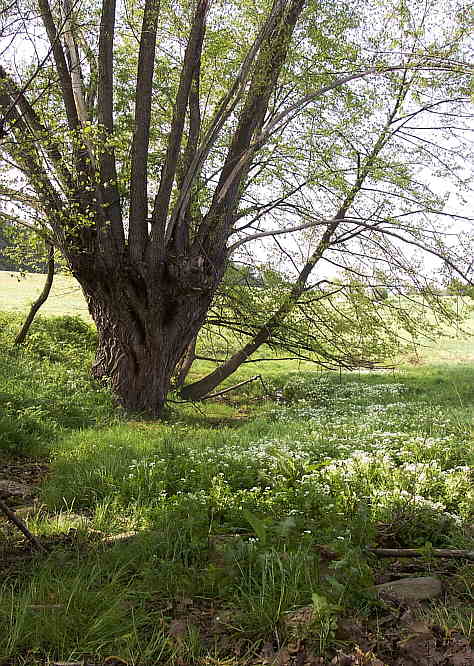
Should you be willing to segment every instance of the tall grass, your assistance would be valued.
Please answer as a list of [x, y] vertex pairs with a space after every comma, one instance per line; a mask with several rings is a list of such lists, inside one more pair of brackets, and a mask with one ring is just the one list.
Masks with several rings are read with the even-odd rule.
[[0, 422], [1, 450], [13, 453], [47, 453], [54, 442], [63, 432], [117, 420], [118, 414], [114, 411], [111, 396], [92, 382], [89, 371], [95, 347], [95, 333], [90, 325], [75, 317], [37, 318], [25, 345], [18, 347], [13, 346], [13, 338], [20, 325], [21, 318], [17, 315], [0, 313]]

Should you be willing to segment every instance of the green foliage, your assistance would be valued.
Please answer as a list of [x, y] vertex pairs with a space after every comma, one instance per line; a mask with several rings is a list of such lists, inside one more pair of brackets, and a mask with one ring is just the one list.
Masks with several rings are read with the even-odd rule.
[[[238, 428], [213, 430], [169, 424], [158, 428], [118, 426], [110, 430], [79, 432], [62, 441], [55, 455], [54, 478], [45, 490], [44, 500], [59, 509], [64, 501], [92, 511], [96, 504], [114, 501], [123, 507], [145, 508], [150, 521], [172, 512], [207, 515], [210, 522], [223, 529], [252, 529], [265, 547], [281, 537], [279, 524], [286, 525], [286, 542], [308, 530], [327, 540], [342, 539], [362, 546], [374, 538], [369, 525], [391, 524], [393, 544], [429, 541], [444, 546], [462, 540], [460, 526], [469, 519], [472, 491], [466, 449], [470, 442], [470, 426], [459, 420], [460, 408], [440, 407], [420, 400], [405, 383], [389, 381], [379, 383], [319, 381], [315, 392], [315, 381], [307, 377], [305, 398], [298, 399]], [[364, 506], [365, 514], [360, 520], [353, 517]], [[367, 525], [365, 533], [358, 532], [358, 525]]]
[[466, 296], [470, 298], [474, 298], [474, 285], [468, 284], [464, 282], [459, 279], [454, 278], [451, 279], [446, 288], [447, 294], [453, 296]]
[[21, 271], [36, 272], [40, 273], [45, 272], [46, 262], [46, 255], [45, 244], [41, 237], [21, 227], [17, 226], [0, 221], [0, 270]]
[[13, 340], [22, 320], [16, 315], [0, 313], [0, 427], [2, 436], [1, 451], [25, 453], [48, 449], [63, 430], [81, 428], [104, 422], [114, 421], [117, 417], [114, 412], [111, 398], [106, 391], [93, 384], [89, 371], [95, 344], [95, 334], [90, 326], [78, 317], [38, 318], [33, 325], [26, 344], [20, 347], [13, 347]]

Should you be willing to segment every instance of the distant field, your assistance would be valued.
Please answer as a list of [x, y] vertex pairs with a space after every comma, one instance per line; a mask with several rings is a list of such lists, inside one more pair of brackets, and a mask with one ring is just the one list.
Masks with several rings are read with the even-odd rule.
[[[451, 328], [447, 336], [435, 341], [424, 340], [416, 352], [403, 358], [402, 363], [415, 366], [427, 364], [435, 364], [454, 363], [459, 364], [470, 363], [474, 362], [474, 337], [466, 336], [461, 329]], [[24, 275], [8, 271], [0, 271], [0, 311], [26, 312], [30, 304], [39, 294], [43, 287], [45, 275], [28, 273]], [[48, 315], [79, 315], [89, 322], [91, 320], [79, 284], [72, 276], [55, 276], [52, 291], [50, 296], [41, 310], [41, 314]], [[474, 312], [463, 325], [463, 329], [474, 334]], [[295, 370], [312, 366], [304, 363], [295, 366]], [[283, 363], [284, 369], [288, 367], [288, 363]]]
[[[0, 310], [13, 311], [27, 311], [32, 301], [36, 299], [43, 287], [45, 276], [40, 274], [21, 274], [8, 271], [0, 271]], [[52, 291], [47, 301], [41, 309], [41, 313], [47, 315], [79, 315], [89, 320], [87, 307], [79, 285], [75, 279], [69, 276], [55, 276]]]

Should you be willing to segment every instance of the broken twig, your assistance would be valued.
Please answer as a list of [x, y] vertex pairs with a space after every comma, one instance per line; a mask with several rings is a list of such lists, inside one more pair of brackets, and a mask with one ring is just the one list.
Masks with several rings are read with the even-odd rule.
[[[430, 549], [429, 551], [425, 549], [397, 548], [380, 548], [370, 547], [366, 550], [377, 557], [384, 558], [413, 558], [428, 557], [452, 559], [466, 559], [474, 562], [474, 551], [455, 549]], [[324, 560], [333, 560], [342, 559], [343, 554], [332, 550], [329, 546], [323, 545], [315, 545], [314, 547]]]
[[399, 557], [408, 558], [428, 557], [430, 556], [438, 558], [463, 559], [474, 561], [474, 551], [463, 550], [459, 549], [429, 549], [431, 550], [397, 548], [393, 549], [383, 548], [368, 548], [369, 552], [379, 557], [384, 558], [384, 557], [395, 558]]
[[46, 548], [40, 542], [28, 529], [21, 519], [8, 507], [4, 501], [0, 497], [0, 509], [7, 517], [24, 535], [37, 549], [46, 552]]

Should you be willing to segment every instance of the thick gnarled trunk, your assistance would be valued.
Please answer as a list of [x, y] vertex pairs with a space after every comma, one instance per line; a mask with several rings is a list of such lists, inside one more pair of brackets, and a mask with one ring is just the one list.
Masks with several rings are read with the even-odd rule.
[[[93, 283], [76, 274], [83, 287], [91, 315], [97, 327], [99, 340], [95, 362], [92, 369], [93, 376], [110, 387], [120, 404], [129, 411], [144, 412], [154, 416], [160, 416], [164, 407], [174, 373], [191, 345], [203, 323], [212, 295], [210, 289], [200, 289], [178, 290], [176, 280], [162, 281], [163, 291], [147, 289], [146, 284], [137, 282], [134, 289], [130, 291], [130, 266], [128, 271], [122, 268], [117, 274], [106, 279], [97, 280], [97, 271]], [[120, 277], [128, 273], [128, 279], [125, 283]]]
[[163, 409], [170, 386], [170, 382], [180, 351], [166, 339], [156, 336], [139, 340], [137, 333], [129, 324], [124, 326], [123, 321], [109, 320], [107, 324], [98, 329], [99, 335], [99, 344], [95, 362], [92, 368], [92, 374], [97, 380], [108, 384], [121, 405], [127, 410], [135, 412], [145, 412], [159, 417]]

